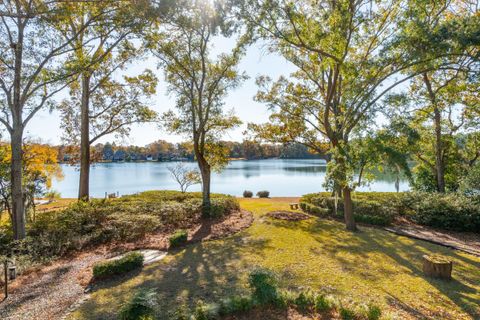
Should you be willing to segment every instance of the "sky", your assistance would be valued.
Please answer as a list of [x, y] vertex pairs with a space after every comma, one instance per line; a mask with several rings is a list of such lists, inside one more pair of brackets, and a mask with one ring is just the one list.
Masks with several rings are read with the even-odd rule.
[[[225, 100], [225, 108], [228, 110], [233, 108], [237, 116], [243, 121], [243, 125], [236, 129], [231, 131], [224, 136], [225, 140], [241, 141], [248, 122], [261, 123], [268, 121], [268, 111], [265, 104], [255, 102], [253, 98], [258, 90], [255, 81], [258, 76], [267, 75], [274, 79], [282, 75], [287, 75], [295, 70], [294, 66], [278, 55], [272, 54], [267, 51], [264, 44], [256, 43], [248, 49], [240, 64], [238, 69], [247, 73], [250, 78], [239, 87], [231, 92]], [[43, 110], [37, 114], [27, 126], [26, 131], [26, 137], [39, 139], [43, 142], [56, 145], [61, 144], [62, 131], [60, 127], [61, 121], [58, 112], [54, 111]], [[114, 136], [108, 136], [98, 141], [102, 143], [114, 141], [118, 144], [143, 146], [160, 139], [166, 140], [170, 142], [180, 142], [186, 138], [167, 133], [155, 124], [132, 125], [130, 136], [122, 140], [116, 140]], [[156, 68], [156, 62], [154, 57], [146, 60], [133, 62], [127, 71], [129, 75], [141, 72], [147, 68], [154, 70], [160, 80], [156, 96], [152, 99], [151, 108], [160, 114], [175, 107], [174, 97], [168, 97], [163, 75], [163, 71]], [[234, 44], [235, 39], [215, 38], [212, 55], [229, 51]], [[57, 99], [61, 99], [66, 93], [57, 95]]]

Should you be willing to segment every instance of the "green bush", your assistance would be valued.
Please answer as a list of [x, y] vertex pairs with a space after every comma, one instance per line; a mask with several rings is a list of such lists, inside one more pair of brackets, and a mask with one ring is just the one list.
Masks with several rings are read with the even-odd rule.
[[342, 320], [354, 320], [356, 315], [354, 311], [348, 308], [341, 306], [339, 310], [339, 313]]
[[[352, 200], [355, 219], [360, 222], [377, 225], [388, 225], [392, 223], [396, 214], [402, 212], [401, 207], [400, 196], [396, 193], [389, 193], [372, 192], [368, 193], [355, 193]], [[338, 218], [343, 218], [344, 204], [343, 199], [332, 197], [330, 193], [305, 194], [301, 200], [301, 208], [306, 212], [319, 216], [323, 216], [327, 215]]]
[[367, 309], [366, 316], [368, 320], [379, 320], [382, 314], [380, 307], [379, 307], [376, 305], [368, 305]]
[[316, 298], [314, 294], [310, 291], [304, 291], [306, 292], [301, 291], [294, 301], [295, 306], [300, 310], [303, 311], [307, 311], [315, 307], [316, 303]]
[[220, 218], [240, 210], [240, 206], [238, 201], [235, 197], [227, 196], [223, 198], [215, 198], [211, 199], [211, 204], [210, 211], [207, 217], [212, 218]]
[[257, 197], [262, 198], [268, 198], [270, 194], [270, 192], [265, 190], [263, 191], [261, 191], [257, 192]]
[[318, 312], [325, 312], [330, 310], [333, 308], [333, 304], [331, 300], [329, 298], [322, 294], [323, 295], [317, 295], [315, 298], [315, 310]]
[[410, 203], [412, 211], [410, 218], [415, 222], [420, 224], [449, 230], [478, 232], [480, 229], [480, 206], [474, 197], [469, 197], [459, 194], [446, 194], [446, 195], [435, 193], [419, 193], [410, 195]]
[[195, 310], [194, 315], [194, 319], [197, 320], [213, 320], [218, 318], [219, 313], [219, 309], [218, 305], [214, 304], [206, 304], [201, 301], [198, 301]]
[[188, 239], [188, 235], [187, 231], [183, 230], [177, 230], [169, 239], [169, 243], [172, 248], [181, 246], [187, 243]]
[[46, 198], [51, 201], [62, 198], [61, 197], [61, 193], [55, 190], [50, 190], [45, 193], [45, 198]]
[[135, 293], [132, 299], [121, 308], [119, 316], [119, 319], [124, 320], [142, 320], [153, 319], [154, 309], [156, 302], [156, 294], [154, 290], [140, 290]]
[[246, 312], [252, 309], [255, 305], [255, 304], [252, 298], [248, 296], [235, 296], [225, 299], [220, 302], [219, 310], [219, 314], [223, 316], [229, 315], [241, 312]]
[[93, 266], [93, 275], [95, 279], [103, 279], [115, 276], [124, 274], [131, 271], [142, 267], [143, 265], [144, 258], [142, 254], [137, 252], [132, 252], [127, 254], [122, 258], [98, 263]]
[[277, 278], [276, 274], [272, 271], [267, 269], [259, 268], [251, 272], [249, 276], [249, 283], [251, 288], [253, 288], [253, 296], [259, 303], [264, 304], [275, 303], [278, 298], [277, 282]]
[[245, 190], [243, 193], [243, 197], [246, 198], [252, 198], [253, 196], [253, 192], [251, 191]]

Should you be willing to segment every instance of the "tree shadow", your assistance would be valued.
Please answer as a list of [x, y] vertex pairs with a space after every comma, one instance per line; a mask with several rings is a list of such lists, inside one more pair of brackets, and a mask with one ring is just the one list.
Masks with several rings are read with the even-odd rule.
[[[411, 276], [425, 280], [464, 312], [475, 319], [480, 319], [480, 294], [472, 284], [480, 282], [479, 275], [480, 263], [457, 251], [425, 241], [407, 238], [378, 229], [364, 226], [357, 232], [353, 234], [344, 230], [339, 230], [338, 222], [318, 218], [313, 222], [308, 224], [277, 221], [269, 222], [283, 228], [300, 228], [307, 232], [323, 246], [313, 249], [314, 253], [325, 254], [340, 262], [343, 271], [356, 273], [373, 281], [387, 278], [405, 271], [387, 268], [372, 260], [371, 254], [380, 253], [393, 260], [400, 267], [410, 273]], [[439, 254], [449, 256], [454, 262], [453, 280], [448, 281], [430, 278], [425, 276], [422, 269], [422, 256], [426, 254]], [[386, 301], [390, 301], [395, 305], [415, 317], [428, 318], [425, 314], [396, 297], [390, 292], [386, 292], [389, 297]], [[371, 262], [375, 264], [377, 274], [370, 272], [368, 267]], [[346, 258], [341, 255], [346, 252], [355, 255]], [[401, 238], [409, 239], [406, 241], [400, 241]], [[326, 238], [329, 242], [325, 246]], [[450, 317], [455, 320], [455, 315]], [[431, 313], [435, 314], [435, 309]], [[440, 317], [445, 317], [444, 313]]]
[[183, 305], [193, 308], [198, 301], [213, 302], [230, 295], [243, 293], [248, 289], [239, 285], [243, 276], [250, 267], [242, 259], [242, 252], [253, 251], [260, 253], [269, 245], [267, 240], [250, 239], [240, 235], [235, 235], [223, 241], [214, 241], [202, 242], [188, 246], [175, 252], [164, 260], [157, 262], [145, 267], [141, 272], [127, 279], [120, 279], [105, 284], [94, 293], [92, 298], [83, 303], [77, 311], [82, 319], [114, 319], [119, 306], [127, 301], [135, 291], [141, 288], [152, 289], [157, 292], [158, 302], [157, 315], [159, 319], [170, 319], [172, 311]]

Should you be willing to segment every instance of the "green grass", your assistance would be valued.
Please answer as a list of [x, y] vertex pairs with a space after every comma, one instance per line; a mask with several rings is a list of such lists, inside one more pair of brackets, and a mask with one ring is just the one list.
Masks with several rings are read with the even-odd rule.
[[[199, 298], [206, 302], [215, 301], [229, 295], [247, 293], [248, 273], [257, 266], [273, 269], [281, 275], [280, 287], [292, 289], [309, 286], [314, 290], [320, 290], [334, 294], [347, 304], [351, 301], [368, 304], [377, 303], [385, 313], [394, 313], [402, 319], [415, 318], [450, 319], [480, 319], [480, 258], [425, 242], [402, 237], [377, 229], [361, 227], [361, 232], [353, 234], [345, 230], [340, 222], [315, 218], [298, 222], [278, 221], [262, 216], [269, 211], [287, 209], [291, 199], [241, 199], [242, 208], [254, 212], [256, 220], [252, 227], [230, 238], [187, 246], [182, 250], [174, 253], [162, 261], [144, 268], [142, 272], [130, 279], [117, 282], [111, 282], [99, 289], [71, 315], [71, 319], [115, 319], [120, 306], [131, 298], [132, 293], [141, 288], [157, 290], [160, 303], [157, 311], [159, 319], [168, 319], [168, 312], [184, 303], [192, 307]], [[422, 275], [421, 257], [425, 254], [438, 254], [450, 257], [454, 262], [453, 281], [447, 282], [426, 278]]]

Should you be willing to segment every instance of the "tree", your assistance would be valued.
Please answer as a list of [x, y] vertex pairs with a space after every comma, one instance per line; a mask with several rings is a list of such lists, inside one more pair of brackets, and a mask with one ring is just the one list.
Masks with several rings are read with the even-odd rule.
[[[142, 48], [138, 48], [132, 43], [135, 32], [139, 32], [148, 22], [147, 11], [142, 2], [132, 1], [109, 1], [88, 2], [81, 5], [75, 15], [68, 16], [68, 24], [62, 24], [58, 26], [63, 35], [67, 38], [81, 30], [80, 36], [71, 44], [72, 49], [76, 47], [72, 59], [73, 63], [80, 66], [82, 70], [70, 85], [70, 100], [66, 100], [60, 105], [66, 141], [80, 146], [80, 160], [79, 199], [88, 200], [89, 196], [89, 177], [91, 157], [91, 145], [103, 136], [115, 133], [122, 136], [128, 134], [128, 126], [135, 123], [155, 120], [155, 114], [141, 103], [141, 99], [155, 94], [156, 78], [148, 70], [136, 77], [124, 77], [123, 81], [115, 81], [112, 75], [125, 67], [128, 62], [142, 54]], [[84, 28], [84, 23], [89, 20], [94, 20], [94, 24]], [[98, 12], [105, 13], [100, 16]]]
[[152, 143], [147, 146], [149, 152], [152, 156], [160, 161], [166, 159], [170, 159], [174, 157], [175, 150], [175, 146], [171, 143], [168, 142], [164, 140], [159, 140]]
[[[42, 195], [46, 189], [50, 189], [53, 178], [59, 179], [63, 178], [63, 174], [57, 160], [58, 154], [57, 149], [49, 146], [32, 142], [28, 142], [23, 145], [22, 159], [23, 185], [25, 190], [23, 199], [27, 212], [31, 209], [35, 208], [34, 200], [36, 196]], [[12, 192], [10, 167], [11, 159], [11, 145], [1, 143], [0, 146], [0, 191], [1, 203], [8, 213], [11, 219], [12, 225], [15, 219], [12, 208]]]
[[109, 161], [113, 160], [114, 152], [112, 145], [113, 144], [111, 144], [107, 142], [104, 146], [102, 151], [103, 155], [103, 160], [107, 160]]
[[201, 183], [202, 181], [200, 173], [198, 171], [187, 168], [184, 163], [180, 162], [174, 166], [168, 167], [168, 171], [169, 171], [172, 177], [179, 185], [182, 193], [185, 193], [190, 186]]
[[66, 22], [69, 16], [73, 15], [75, 11], [82, 1], [75, 1], [67, 8], [64, 1], [57, 0], [47, 1], [29, 1], [13, 0], [0, 2], [0, 49], [2, 53], [0, 57], [0, 107], [1, 111], [0, 122], [4, 125], [10, 136], [11, 152], [11, 176], [13, 227], [15, 240], [25, 238], [25, 215], [23, 175], [22, 168], [22, 142], [25, 128], [38, 111], [49, 105], [53, 96], [64, 89], [68, 84], [68, 79], [79, 71], [68, 62], [68, 55], [78, 48], [73, 45], [81, 33], [92, 23], [92, 19], [85, 20], [83, 26], [65, 38], [56, 27]]
[[242, 38], [229, 54], [221, 54], [215, 60], [211, 56], [211, 48], [214, 37], [220, 34], [221, 28], [224, 24], [218, 10], [214, 10], [211, 3], [205, 0], [185, 3], [185, 8], [172, 12], [171, 22], [158, 31], [149, 35], [149, 46], [164, 68], [166, 80], [169, 85], [169, 92], [176, 96], [176, 112], [170, 111], [163, 115], [163, 120], [166, 127], [170, 132], [187, 135], [193, 145], [194, 154], [202, 176], [203, 210], [204, 214], [208, 215], [210, 211], [210, 178], [212, 169], [220, 169], [228, 163], [228, 151], [218, 142], [223, 133], [239, 125], [241, 120], [234, 116], [233, 111], [225, 112], [223, 100], [230, 90], [235, 88], [247, 77], [239, 73], [236, 69], [243, 52], [245, 42]]
[[348, 230], [356, 230], [351, 197], [355, 182], [348, 171], [354, 164], [346, 162], [351, 159], [349, 142], [353, 135], [361, 130], [371, 118], [379, 101], [385, 92], [406, 79], [396, 80], [386, 88], [379, 89], [387, 80], [407, 66], [399, 64], [400, 58], [390, 59], [381, 54], [384, 47], [390, 39], [400, 10], [400, 3], [389, 1], [383, 2], [371, 7], [367, 2], [351, 1], [344, 0], [319, 4], [303, 1], [293, 3], [286, 1], [255, 1], [246, 5], [244, 17], [255, 26], [258, 34], [269, 42], [271, 50], [279, 53], [299, 69], [289, 79], [282, 77], [274, 84], [268, 77], [261, 77], [257, 80], [260, 90], [256, 97], [257, 101], [267, 103], [272, 112], [269, 124], [251, 126], [260, 138], [283, 143], [299, 142], [323, 155], [328, 149], [331, 157], [328, 176], [334, 179], [334, 189], [343, 196], [345, 220]]
[[[61, 113], [62, 121], [62, 127], [64, 131], [64, 139], [68, 144], [80, 146], [80, 159], [81, 167], [80, 178], [79, 199], [88, 200], [89, 192], [89, 170], [91, 159], [91, 146], [99, 139], [108, 135], [127, 136], [131, 125], [135, 123], [150, 122], [156, 119], [156, 113], [143, 102], [155, 93], [157, 81], [154, 75], [149, 70], [136, 77], [124, 76], [122, 82], [107, 78], [107, 74], [111, 72], [109, 61], [104, 61], [102, 66], [91, 72], [89, 79], [88, 120], [88, 134], [81, 133], [86, 129], [81, 117], [82, 111], [79, 107], [81, 103], [83, 89], [79, 91], [77, 86], [72, 85], [70, 99], [63, 100], [58, 107]], [[82, 150], [82, 145], [88, 149], [88, 158]], [[80, 141], [88, 135], [88, 143]]]
[[[257, 80], [260, 90], [256, 97], [258, 101], [267, 103], [272, 112], [269, 124], [250, 126], [263, 139], [285, 143], [297, 141], [320, 153], [325, 152], [324, 144], [328, 144], [331, 160], [329, 176], [334, 179], [333, 187], [343, 196], [345, 220], [347, 229], [356, 230], [351, 198], [356, 182], [348, 172], [356, 164], [347, 162], [355, 158], [351, 153], [350, 141], [356, 137], [360, 138], [365, 128], [374, 126], [373, 120], [385, 95], [400, 84], [408, 81], [429, 67], [420, 68], [411, 72], [413, 67], [422, 63], [423, 56], [412, 56], [407, 51], [391, 50], [403, 12], [402, 1], [365, 1], [345, 0], [325, 2], [266, 0], [245, 2], [242, 15], [256, 30], [258, 35], [267, 41], [272, 51], [279, 53], [299, 69], [288, 78], [282, 77], [274, 83], [268, 77], [261, 77]], [[433, 55], [428, 59], [438, 58]]]
[[479, 7], [470, 1], [425, 1], [409, 0], [404, 14], [406, 18], [399, 25], [399, 35], [394, 43], [395, 50], [407, 51], [413, 56], [422, 58], [423, 62], [405, 72], [418, 74], [410, 84], [410, 90], [403, 98], [396, 101], [403, 102], [402, 114], [412, 114], [411, 125], [422, 133], [422, 137], [419, 141], [422, 145], [416, 155], [416, 160], [425, 167], [424, 177], [432, 176], [435, 182], [435, 191], [445, 193], [449, 187], [446, 178], [447, 172], [455, 169], [449, 166], [454, 161], [453, 148], [455, 142], [453, 137], [467, 127], [467, 113], [478, 104], [472, 97], [478, 96], [478, 80], [473, 76], [479, 72], [478, 56], [480, 53], [478, 43], [471, 42], [472, 34], [478, 33], [479, 27], [468, 27], [472, 19], [479, 22], [474, 11]]

